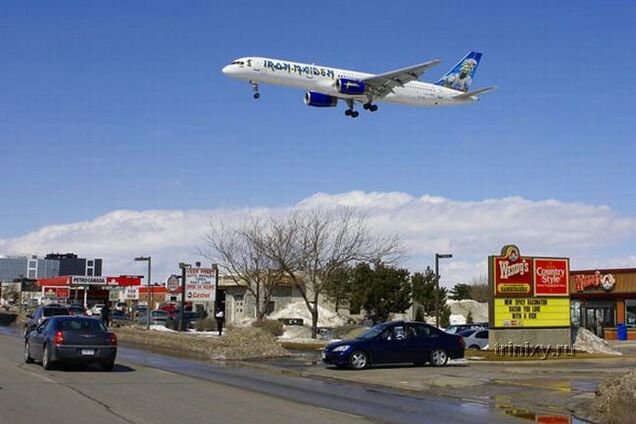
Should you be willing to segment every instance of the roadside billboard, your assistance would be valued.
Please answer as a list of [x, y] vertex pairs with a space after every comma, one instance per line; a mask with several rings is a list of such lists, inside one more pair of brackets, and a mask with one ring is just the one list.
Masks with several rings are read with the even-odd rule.
[[490, 303], [490, 324], [492, 328], [557, 328], [570, 326], [569, 271], [569, 258], [529, 257], [521, 256], [519, 248], [513, 245], [508, 245], [503, 247], [500, 255], [489, 257], [489, 279], [492, 289], [492, 295]]
[[186, 269], [186, 294], [185, 301], [210, 302], [214, 302], [216, 297], [215, 272], [214, 268], [197, 268], [194, 267]]
[[519, 327], [523, 328], [532, 327], [566, 327], [570, 325], [570, 311], [569, 298], [562, 298], [533, 297], [529, 298], [494, 298], [494, 327]]

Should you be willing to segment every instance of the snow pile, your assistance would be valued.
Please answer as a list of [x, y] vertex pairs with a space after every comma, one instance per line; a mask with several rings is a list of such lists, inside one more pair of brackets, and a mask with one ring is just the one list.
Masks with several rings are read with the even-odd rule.
[[[311, 326], [312, 318], [310, 313], [304, 301], [297, 301], [287, 305], [282, 309], [271, 314], [268, 318], [276, 320], [283, 318], [303, 318], [305, 326]], [[346, 322], [345, 318], [319, 305], [318, 306], [318, 327], [336, 327], [344, 325]]]
[[466, 318], [464, 315], [458, 314], [451, 314], [449, 320], [451, 325], [461, 325], [466, 324]]
[[177, 331], [168, 328], [163, 325], [150, 325], [150, 329], [152, 330], [164, 332], [171, 332], [175, 333]]
[[311, 339], [311, 325], [306, 325], [302, 326], [284, 326], [284, 334], [279, 339], [290, 339], [299, 340], [310, 339], [316, 341], [313, 339]]
[[488, 322], [488, 305], [486, 302], [482, 303], [471, 299], [465, 299], [463, 300], [447, 300], [446, 304], [450, 307], [451, 313], [451, 319], [450, 317], [451, 324], [466, 324], [466, 319], [469, 313], [472, 315], [473, 322]]
[[622, 353], [613, 348], [608, 342], [598, 337], [590, 331], [584, 328], [578, 328], [574, 345], [575, 350], [584, 351], [590, 353], [600, 353], [614, 355], [622, 355]]

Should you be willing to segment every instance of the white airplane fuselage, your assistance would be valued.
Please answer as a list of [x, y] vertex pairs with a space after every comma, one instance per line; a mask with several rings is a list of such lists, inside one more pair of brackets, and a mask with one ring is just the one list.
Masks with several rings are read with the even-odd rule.
[[259, 57], [244, 57], [223, 68], [222, 72], [229, 77], [249, 81], [256, 84], [265, 83], [293, 87], [325, 94], [343, 99], [350, 99], [364, 103], [371, 101], [403, 104], [413, 106], [434, 106], [466, 104], [477, 100], [477, 97], [470, 97], [459, 100], [454, 98], [465, 93], [438, 85], [419, 81], [408, 82], [402, 86], [394, 87], [392, 92], [381, 98], [371, 99], [365, 94], [361, 95], [349, 95], [340, 93], [336, 87], [336, 81], [341, 78], [360, 81], [375, 75], [373, 74], [318, 65], [301, 63], [283, 60]]

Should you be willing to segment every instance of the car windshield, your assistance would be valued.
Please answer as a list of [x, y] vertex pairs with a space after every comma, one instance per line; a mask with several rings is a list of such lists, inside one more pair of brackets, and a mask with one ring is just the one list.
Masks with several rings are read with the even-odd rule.
[[386, 328], [386, 324], [380, 324], [373, 327], [372, 327], [356, 338], [361, 339], [367, 340], [372, 339], [376, 337], [383, 332]]
[[99, 320], [93, 319], [63, 319], [57, 321], [56, 326], [56, 330], [61, 331], [79, 331], [98, 332], [102, 332], [107, 331], [103, 325]]

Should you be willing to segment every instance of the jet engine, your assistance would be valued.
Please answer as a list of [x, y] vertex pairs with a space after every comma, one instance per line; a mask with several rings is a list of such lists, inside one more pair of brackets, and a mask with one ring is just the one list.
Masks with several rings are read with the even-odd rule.
[[348, 79], [344, 78], [336, 79], [335, 87], [337, 92], [348, 95], [360, 95], [364, 94], [365, 90], [365, 84], [361, 81]]
[[337, 104], [337, 98], [326, 94], [311, 91], [307, 91], [304, 96], [304, 103], [309, 106], [318, 107], [335, 107]]

